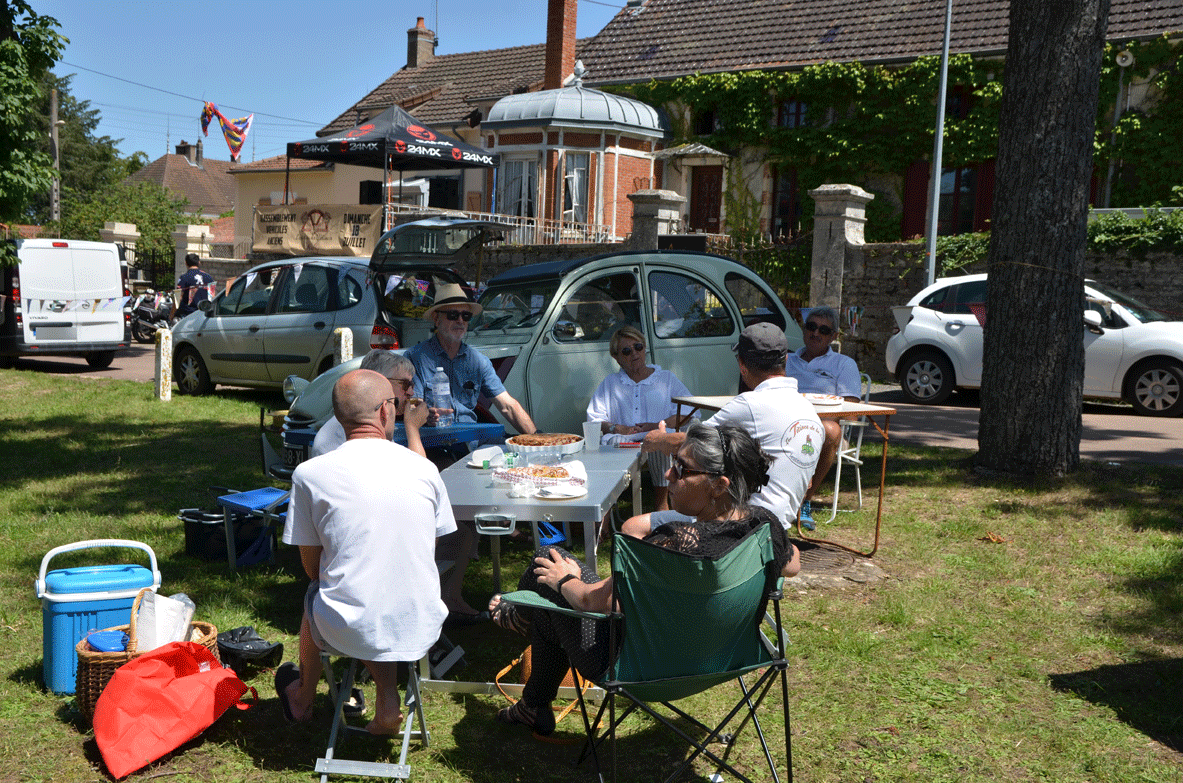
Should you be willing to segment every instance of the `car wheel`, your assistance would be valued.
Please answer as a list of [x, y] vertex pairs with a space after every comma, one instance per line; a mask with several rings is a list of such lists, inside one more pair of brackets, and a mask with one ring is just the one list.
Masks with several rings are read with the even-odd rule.
[[1164, 417], [1176, 417], [1183, 414], [1183, 368], [1164, 360], [1156, 360], [1141, 366], [1129, 380], [1127, 398], [1136, 412], [1141, 415]]
[[210, 393], [215, 388], [211, 381], [206, 367], [198, 352], [190, 346], [185, 346], [177, 350], [174, 357], [174, 373], [180, 393], [190, 395], [201, 395]]
[[85, 358], [88, 366], [98, 369], [104, 369], [108, 367], [112, 364], [115, 357], [115, 351], [111, 350], [109, 351], [94, 351], [86, 354]]
[[934, 352], [921, 352], [910, 357], [903, 365], [899, 376], [902, 390], [909, 401], [921, 404], [941, 404], [952, 394], [954, 386], [954, 375], [952, 365], [944, 355]]

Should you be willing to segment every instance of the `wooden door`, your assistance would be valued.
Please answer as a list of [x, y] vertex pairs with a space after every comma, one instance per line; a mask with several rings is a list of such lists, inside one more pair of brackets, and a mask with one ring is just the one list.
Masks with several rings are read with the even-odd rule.
[[696, 166], [691, 171], [690, 216], [690, 228], [696, 232], [721, 233], [720, 216], [720, 209], [723, 178], [723, 167], [719, 166]]

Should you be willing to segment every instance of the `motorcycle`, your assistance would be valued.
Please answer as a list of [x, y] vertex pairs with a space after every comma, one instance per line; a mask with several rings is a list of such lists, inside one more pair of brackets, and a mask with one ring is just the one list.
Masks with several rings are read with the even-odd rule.
[[167, 294], [155, 292], [150, 289], [138, 297], [133, 304], [130, 324], [132, 337], [138, 342], [146, 344], [154, 342], [157, 331], [163, 328], [170, 328], [175, 324], [175, 320], [169, 320], [172, 309], [172, 300]]

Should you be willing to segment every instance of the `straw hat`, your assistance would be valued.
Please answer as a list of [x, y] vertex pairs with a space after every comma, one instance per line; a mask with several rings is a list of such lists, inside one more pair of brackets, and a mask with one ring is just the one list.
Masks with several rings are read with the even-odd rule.
[[424, 312], [423, 319], [430, 321], [437, 309], [445, 307], [460, 307], [469, 311], [476, 315], [480, 314], [483, 308], [477, 303], [468, 297], [459, 284], [453, 283], [446, 283], [436, 286], [434, 304]]

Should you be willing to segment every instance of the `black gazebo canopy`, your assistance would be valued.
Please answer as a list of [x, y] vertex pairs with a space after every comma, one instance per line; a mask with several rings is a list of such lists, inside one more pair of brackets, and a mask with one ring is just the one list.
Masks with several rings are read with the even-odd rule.
[[431, 170], [465, 168], [495, 168], [499, 162], [499, 155], [448, 136], [439, 134], [422, 125], [406, 111], [396, 105], [354, 128], [325, 137], [287, 144], [288, 171], [285, 175], [285, 203], [291, 158], [309, 159], [379, 168], [386, 172], [412, 170]]

